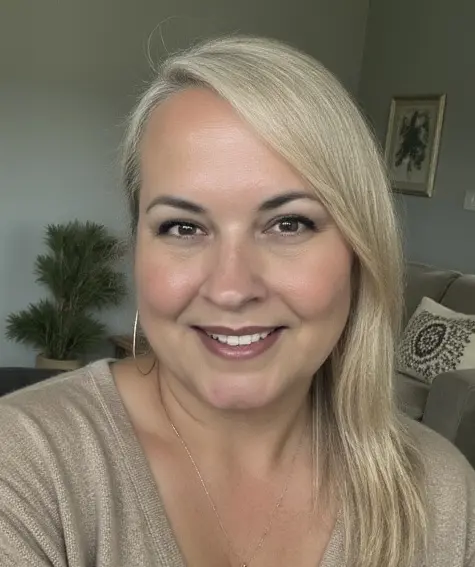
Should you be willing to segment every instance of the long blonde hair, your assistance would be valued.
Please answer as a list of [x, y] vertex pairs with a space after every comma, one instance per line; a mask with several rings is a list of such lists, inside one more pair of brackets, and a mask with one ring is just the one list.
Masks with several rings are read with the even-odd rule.
[[424, 549], [427, 521], [422, 462], [394, 403], [393, 392], [394, 355], [402, 307], [402, 258], [399, 235], [390, 192], [379, 150], [357, 107], [334, 76], [310, 56], [277, 41], [250, 37], [229, 37], [209, 41], [169, 57], [131, 115], [124, 147], [124, 180], [129, 195], [134, 225], [137, 221], [140, 180], [140, 143], [148, 118], [157, 105], [176, 92], [191, 87], [209, 88], [231, 104], [240, 116], [308, 181], [339, 227], [355, 254], [354, 295], [350, 317], [344, 333], [330, 358], [316, 376], [313, 386], [315, 405], [315, 430], [323, 432], [317, 449], [320, 475], [331, 485], [341, 504], [347, 555], [354, 567], [409, 567]]

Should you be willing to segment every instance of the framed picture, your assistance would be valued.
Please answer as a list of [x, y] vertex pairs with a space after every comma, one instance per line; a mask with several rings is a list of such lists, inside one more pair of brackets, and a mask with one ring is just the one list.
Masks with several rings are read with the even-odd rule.
[[398, 192], [428, 197], [432, 197], [446, 101], [446, 94], [442, 95], [413, 97], [406, 96], [393, 98], [391, 103], [385, 148], [385, 157], [393, 189]]

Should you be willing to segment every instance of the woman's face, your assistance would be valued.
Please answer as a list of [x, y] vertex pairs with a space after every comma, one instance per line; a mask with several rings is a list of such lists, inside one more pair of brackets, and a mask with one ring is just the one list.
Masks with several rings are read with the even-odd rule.
[[142, 180], [135, 269], [141, 325], [168, 378], [214, 407], [224, 409], [249, 409], [267, 406], [290, 394], [307, 391], [313, 375], [332, 351], [346, 323], [350, 306], [352, 253], [333, 221], [302, 178], [280, 157], [265, 145], [238, 116], [229, 104], [205, 89], [191, 89], [173, 96], [154, 111], [146, 129], [141, 148]]

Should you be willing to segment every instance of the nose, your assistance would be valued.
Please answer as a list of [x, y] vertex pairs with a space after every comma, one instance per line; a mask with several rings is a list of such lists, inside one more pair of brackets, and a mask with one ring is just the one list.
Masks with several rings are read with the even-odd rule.
[[255, 243], [220, 242], [216, 244], [209, 262], [206, 277], [201, 288], [201, 296], [221, 309], [233, 311], [239, 311], [249, 304], [263, 301], [267, 295], [267, 287], [262, 276], [262, 262]]

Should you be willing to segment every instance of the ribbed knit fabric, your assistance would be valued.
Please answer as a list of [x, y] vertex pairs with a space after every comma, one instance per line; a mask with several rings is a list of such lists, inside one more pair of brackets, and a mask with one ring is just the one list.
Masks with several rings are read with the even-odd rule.
[[[168, 521], [155, 481], [116, 388], [107, 360], [103, 360], [71, 373], [57, 377], [0, 399], [0, 567], [186, 567]], [[421, 445], [428, 471], [427, 485], [433, 510], [428, 567], [475, 567], [475, 471], [451, 444], [415, 421], [411, 426]], [[338, 520], [320, 567], [343, 567], [343, 527]]]

